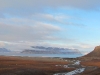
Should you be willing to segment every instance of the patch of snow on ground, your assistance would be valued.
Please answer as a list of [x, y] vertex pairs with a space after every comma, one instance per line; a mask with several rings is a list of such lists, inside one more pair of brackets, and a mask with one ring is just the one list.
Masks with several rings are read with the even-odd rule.
[[82, 62], [78, 60], [73, 64], [71, 65], [80, 65], [80, 62]]
[[68, 65], [64, 65], [63, 67], [65, 68], [69, 68]]
[[54, 65], [57, 66], [62, 66], [60, 65]]

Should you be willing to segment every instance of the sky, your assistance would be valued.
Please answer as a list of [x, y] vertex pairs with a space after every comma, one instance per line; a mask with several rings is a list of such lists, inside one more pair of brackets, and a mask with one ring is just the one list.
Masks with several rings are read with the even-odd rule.
[[100, 45], [100, 41], [99, 43], [100, 37], [100, 0], [0, 0], [0, 47], [6, 48], [11, 50], [14, 51], [21, 51], [21, 50], [30, 48], [30, 46], [38, 46], [57, 47], [61, 47], [73, 49], [77, 49], [84, 54], [85, 54], [93, 50], [95, 46], [96, 46]]

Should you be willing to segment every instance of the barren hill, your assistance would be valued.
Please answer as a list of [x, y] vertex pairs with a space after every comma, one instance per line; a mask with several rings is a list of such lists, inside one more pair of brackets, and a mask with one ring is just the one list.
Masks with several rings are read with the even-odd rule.
[[94, 50], [88, 54], [83, 57], [100, 57], [100, 46], [96, 46]]

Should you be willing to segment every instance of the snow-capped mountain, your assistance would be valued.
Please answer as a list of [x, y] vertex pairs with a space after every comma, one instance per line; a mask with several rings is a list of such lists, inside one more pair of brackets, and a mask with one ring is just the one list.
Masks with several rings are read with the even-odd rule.
[[0, 48], [0, 52], [9, 52], [11, 51], [5, 48]]
[[26, 49], [20, 53], [25, 53], [38, 54], [82, 54], [78, 51], [80, 50], [75, 49], [63, 48], [54, 47], [50, 47], [38, 46], [32, 46], [32, 49]]

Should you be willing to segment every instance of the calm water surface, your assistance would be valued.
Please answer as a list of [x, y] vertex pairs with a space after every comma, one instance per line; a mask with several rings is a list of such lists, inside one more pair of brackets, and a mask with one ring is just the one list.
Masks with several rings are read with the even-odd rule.
[[83, 55], [77, 54], [28, 54], [15, 52], [2, 52], [4, 53], [0, 53], [0, 55], [9, 56], [20, 56], [24, 57], [22, 56], [33, 57], [55, 57], [68, 58], [74, 58], [82, 56]]

